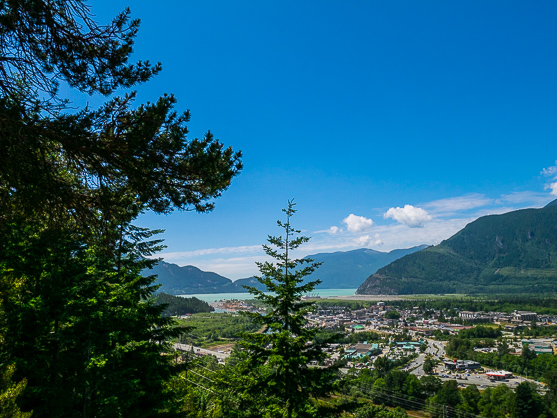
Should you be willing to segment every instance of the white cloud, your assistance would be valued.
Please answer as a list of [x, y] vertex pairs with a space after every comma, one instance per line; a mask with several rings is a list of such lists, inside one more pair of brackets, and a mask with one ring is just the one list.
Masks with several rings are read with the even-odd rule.
[[420, 208], [415, 207], [411, 205], [405, 205], [404, 208], [396, 207], [398, 208], [391, 208], [384, 214], [384, 218], [392, 218], [400, 223], [412, 228], [419, 228], [423, 227], [425, 222], [429, 221], [433, 218], [426, 211]]
[[[292, 255], [298, 259], [316, 253], [353, 250], [359, 248], [372, 248], [382, 251], [411, 247], [422, 244], [435, 245], [448, 238], [479, 217], [484, 215], [502, 213], [527, 207], [542, 207], [557, 196], [557, 165], [542, 170], [547, 192], [515, 191], [492, 198], [478, 193], [443, 199], [421, 204], [417, 207], [406, 205], [402, 208], [391, 208], [382, 216], [398, 221], [377, 223], [368, 218], [351, 214], [342, 220], [341, 224], [313, 232], [313, 238]], [[271, 261], [263, 252], [260, 244], [234, 247], [209, 248], [180, 252], [169, 252], [155, 255], [168, 261], [180, 265], [194, 265], [206, 271], [213, 271], [233, 279], [251, 276], [258, 273], [255, 261]]]
[[456, 213], [489, 205], [493, 203], [493, 199], [488, 198], [481, 194], [476, 193], [467, 195], [437, 200], [424, 205], [430, 209], [430, 212], [436, 214], [444, 216], [454, 215]]
[[557, 182], [553, 182], [555, 183], [551, 183], [548, 187], [551, 191], [551, 195], [556, 196], [557, 196]]
[[557, 160], [555, 166], [551, 166], [542, 170], [541, 174], [547, 176], [553, 176], [557, 175]]
[[545, 187], [546, 191], [548, 189], [550, 190], [550, 194], [554, 196], [557, 196], [557, 180], [557, 168], [557, 160], [555, 166], [551, 166], [542, 170], [541, 174], [545, 175], [543, 176], [551, 177], [554, 182], [547, 185]]
[[357, 233], [363, 232], [370, 229], [374, 222], [370, 219], [352, 214], [351, 214], [342, 221], [347, 227], [348, 232]]
[[364, 235], [357, 238], [354, 241], [358, 246], [365, 247], [369, 246], [372, 242], [373, 241], [372, 237], [368, 235]]
[[443, 219], [434, 218], [429, 222], [425, 223], [423, 228], [410, 228], [401, 224], [394, 224], [377, 226], [377, 230], [379, 231], [383, 245], [381, 251], [389, 251], [395, 249], [407, 248], [423, 244], [431, 245], [435, 245], [450, 237], [463, 228], [470, 222], [477, 218]]
[[376, 246], [382, 246], [383, 242], [379, 239], [377, 233], [374, 238], [369, 235], [364, 235], [353, 239], [354, 244], [358, 246], [359, 247], [368, 247], [373, 245]]
[[192, 251], [174, 252], [164, 252], [158, 255], [159, 256], [169, 260], [173, 260], [210, 255], [221, 254], [247, 253], [251, 253], [261, 251], [262, 245], [251, 245], [249, 246], [228, 247], [216, 248], [212, 248], [196, 250]]
[[505, 204], [510, 204], [513, 206], [507, 211], [513, 210], [520, 209], [528, 207], [536, 207], [543, 206], [548, 203], [548, 199], [547, 194], [538, 192], [528, 191], [523, 191], [521, 192], [513, 192], [508, 194], [504, 194], [498, 199], [494, 202], [498, 205]]

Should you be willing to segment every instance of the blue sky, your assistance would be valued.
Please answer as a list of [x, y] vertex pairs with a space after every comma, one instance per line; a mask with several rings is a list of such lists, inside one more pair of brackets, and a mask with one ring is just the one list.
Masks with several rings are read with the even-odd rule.
[[190, 264], [235, 279], [256, 273], [255, 260], [262, 260], [261, 246], [269, 234], [281, 234], [275, 223], [289, 199], [296, 199], [298, 212], [292, 222], [312, 239], [303, 249], [304, 254], [371, 248], [382, 251], [422, 244], [435, 244], [449, 237], [478, 216], [528, 207], [540, 207], [557, 197], [557, 3], [550, 1], [522, 2], [516, 1], [422, 2], [400, 1], [182, 1], [98, 1], [91, 5], [101, 24], [129, 4], [133, 16], [142, 20], [133, 57], [163, 62], [163, 72], [152, 81], [138, 87], [139, 101], [154, 100], [164, 93], [175, 93], [179, 110], [191, 109], [190, 137], [201, 137], [209, 128], [223, 143], [243, 152], [244, 169], [218, 201], [212, 213], [175, 212], [167, 216], [144, 214], [137, 224], [164, 229], [167, 248], [160, 256], [181, 266]]

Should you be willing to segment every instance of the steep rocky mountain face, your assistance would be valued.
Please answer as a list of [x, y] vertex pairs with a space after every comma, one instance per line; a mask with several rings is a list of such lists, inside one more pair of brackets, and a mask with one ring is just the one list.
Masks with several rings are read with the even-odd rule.
[[[420, 246], [407, 249], [394, 250], [390, 252], [381, 252], [368, 249], [362, 249], [345, 252], [323, 253], [310, 256], [314, 261], [323, 263], [320, 268], [307, 279], [310, 280], [319, 279], [323, 281], [316, 289], [350, 289], [357, 288], [367, 277], [378, 269], [399, 258], [425, 248], [427, 246]], [[252, 286], [263, 290], [263, 286], [252, 277], [233, 281], [227, 278], [211, 272], [205, 272], [194, 266], [186, 266], [182, 267], [162, 261], [153, 269], [143, 274], [156, 274], [161, 285], [160, 291], [169, 294], [198, 294], [202, 293], [245, 292], [243, 285]]]
[[534, 293], [555, 292], [557, 288], [557, 200], [543, 208], [519, 210], [500, 215], [493, 215], [482, 217], [471, 223], [452, 237], [435, 246], [429, 247], [422, 251], [408, 255], [380, 269], [369, 277], [357, 290], [357, 294], [413, 294], [436, 293], [519, 293], [523, 292]]

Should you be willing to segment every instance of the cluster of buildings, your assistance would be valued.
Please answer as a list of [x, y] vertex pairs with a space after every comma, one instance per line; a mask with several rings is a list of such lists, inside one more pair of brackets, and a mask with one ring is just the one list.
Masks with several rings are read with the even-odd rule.
[[444, 365], [447, 370], [456, 371], [469, 371], [478, 369], [482, 368], [479, 362], [467, 360], [454, 360], [452, 361], [443, 361]]
[[[405, 331], [416, 338], [420, 336], [428, 337], [438, 332], [446, 334], [457, 334], [460, 330], [469, 328], [476, 324], [483, 323], [497, 323], [504, 324], [505, 331], [512, 331], [516, 328], [528, 325], [535, 320], [539, 325], [557, 323], [557, 316], [543, 315], [527, 311], [515, 311], [509, 314], [498, 312], [480, 312], [462, 311], [458, 312], [459, 319], [468, 325], [463, 325], [444, 322], [443, 317], [443, 312], [436, 310], [428, 310], [426, 315], [417, 307], [397, 311], [395, 316], [392, 307], [387, 305], [383, 302], [379, 302], [375, 305], [360, 309], [353, 310], [340, 306], [331, 306], [317, 310], [307, 315], [310, 324], [328, 329], [343, 329], [350, 332], [386, 330], [390, 332]], [[347, 358], [355, 360], [366, 356], [371, 357], [381, 352], [380, 347], [376, 344], [370, 344], [363, 342], [346, 348], [345, 354]], [[522, 345], [528, 344], [530, 349], [538, 353], [554, 353], [554, 344], [546, 340], [523, 340], [522, 344], [518, 344], [515, 353], [520, 353]], [[241, 300], [229, 300], [210, 304], [221, 311], [260, 310]], [[405, 352], [414, 351], [420, 343], [415, 341], [406, 343], [396, 343], [397, 351]], [[497, 349], [493, 349], [482, 349], [483, 351]]]
[[351, 346], [345, 349], [344, 353], [344, 357], [349, 360], [356, 360], [361, 359], [365, 357], [371, 358], [378, 355], [382, 353], [382, 349], [380, 347], [378, 343], [368, 344], [366, 340], [362, 343], [358, 343]]
[[388, 312], [392, 310], [391, 306], [386, 306], [382, 301], [376, 305], [356, 310], [347, 309], [341, 306], [334, 306], [319, 310], [308, 315], [308, 319], [315, 325], [329, 329], [352, 329], [356, 331], [365, 330], [375, 330], [385, 327], [393, 327], [404, 328], [413, 333], [417, 333], [426, 336], [431, 336], [435, 330], [445, 331], [451, 334], [456, 334], [462, 329], [470, 328], [472, 324], [501, 322], [506, 324], [506, 331], [533, 321], [544, 323], [557, 323], [557, 317], [551, 316], [539, 316], [534, 312], [516, 311], [511, 314], [492, 312], [488, 313], [464, 311], [458, 312], [458, 318], [470, 325], [453, 324], [439, 321], [443, 316], [440, 311], [431, 311], [426, 320], [418, 307], [399, 311], [400, 318], [397, 319], [389, 316]]
[[387, 306], [385, 306], [383, 302], [379, 302], [377, 305], [356, 310], [351, 310], [341, 306], [332, 306], [325, 309], [320, 309], [315, 312], [308, 314], [308, 319], [314, 324], [327, 329], [339, 329], [339, 328], [360, 330], [369, 329], [376, 329], [382, 326], [392, 326], [397, 324], [397, 319], [387, 318], [384, 315], [391, 309]]
[[554, 344], [548, 340], [532, 339], [522, 339], [521, 343], [523, 347], [527, 343], [529, 349], [534, 351], [538, 354], [543, 354], [545, 353], [550, 354], [554, 354]]
[[230, 299], [232, 300], [222, 300], [209, 303], [209, 305], [213, 307], [216, 312], [232, 312], [247, 311], [251, 312], [260, 311], [264, 311], [263, 309], [255, 307], [246, 301], [242, 300]]
[[557, 323], [557, 316], [551, 315], [538, 316], [538, 313], [527, 311], [515, 311], [510, 314], [499, 312], [483, 312], [459, 311], [459, 317], [467, 322], [476, 323], [489, 323], [500, 322], [520, 324], [526, 322], [537, 321], [544, 323]]

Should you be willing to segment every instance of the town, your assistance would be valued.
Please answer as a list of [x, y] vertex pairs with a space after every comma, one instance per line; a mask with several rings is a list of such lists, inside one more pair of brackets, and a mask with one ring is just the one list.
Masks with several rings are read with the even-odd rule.
[[[373, 370], [376, 358], [383, 358], [399, 364], [399, 368], [417, 376], [434, 375], [443, 380], [456, 380], [461, 388], [472, 384], [480, 388], [493, 387], [502, 383], [512, 388], [525, 381], [535, 385], [541, 393], [545, 390], [544, 385], [526, 370], [519, 374], [503, 369], [495, 369], [469, 358], [457, 358], [447, 353], [447, 344], [451, 336], [456, 337], [464, 330], [471, 330], [478, 326], [498, 330], [501, 334], [496, 338], [488, 338], [481, 346], [473, 347], [473, 353], [482, 354], [504, 352], [518, 358], [522, 356], [525, 349], [537, 354], [555, 354], [557, 335], [546, 335], [542, 338], [523, 337], [520, 332], [535, 327], [550, 329], [557, 321], [557, 315], [539, 315], [535, 312], [516, 310], [512, 313], [471, 311], [453, 309], [452, 316], [447, 318], [447, 312], [441, 309], [423, 309], [418, 306], [402, 309], [396, 301], [382, 301], [353, 310], [340, 300], [335, 304], [328, 299], [311, 298], [316, 304], [316, 308], [306, 316], [309, 325], [333, 332], [343, 331], [349, 341], [328, 345], [329, 357], [322, 366], [328, 366], [339, 360], [343, 365], [341, 369], [344, 373], [357, 373], [363, 370]], [[262, 307], [243, 300], [224, 300], [211, 304], [220, 311], [235, 315], [239, 311], [265, 311]], [[207, 349], [180, 344], [175, 344], [178, 350], [192, 350], [199, 355], [213, 355], [223, 364], [233, 348], [230, 344]]]

